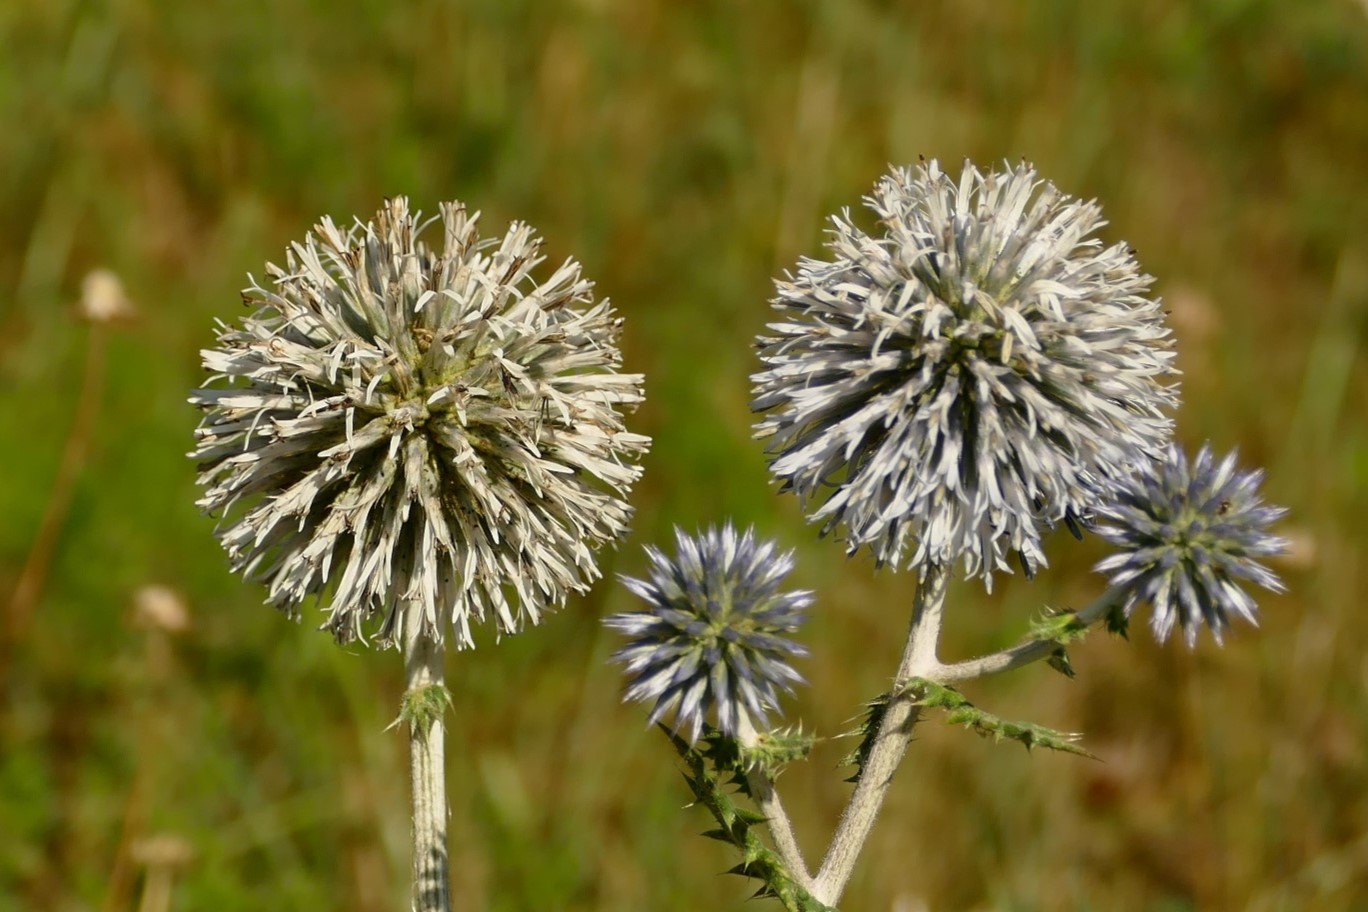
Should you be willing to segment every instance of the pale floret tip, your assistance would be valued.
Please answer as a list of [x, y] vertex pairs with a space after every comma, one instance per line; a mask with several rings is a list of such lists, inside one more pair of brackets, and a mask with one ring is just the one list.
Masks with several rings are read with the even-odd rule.
[[1286, 551], [1287, 541], [1269, 532], [1269, 527], [1287, 513], [1284, 508], [1264, 504], [1257, 491], [1264, 475], [1261, 471], [1240, 472], [1233, 452], [1217, 464], [1207, 444], [1190, 464], [1183, 450], [1171, 445], [1164, 458], [1118, 483], [1111, 501], [1099, 510], [1096, 532], [1119, 550], [1096, 565], [1124, 596], [1122, 607], [1128, 618], [1140, 602], [1152, 605], [1151, 626], [1157, 639], [1164, 641], [1175, 627], [1181, 627], [1188, 645], [1193, 645], [1202, 626], [1209, 628], [1218, 642], [1233, 616], [1257, 624], [1256, 605], [1240, 582], [1252, 582], [1277, 593], [1285, 590], [1281, 580], [1259, 560]]
[[[531, 227], [515, 222], [501, 238], [479, 238], [476, 220], [460, 203], [443, 204], [439, 218], [424, 222], [399, 198], [388, 201], [373, 220], [343, 231], [328, 218], [286, 252], [285, 268], [267, 265], [268, 280], [243, 292], [252, 313], [235, 326], [220, 324], [216, 347], [201, 353], [212, 379], [190, 399], [206, 412], [196, 435], [203, 509], [223, 516], [218, 533], [234, 569], [267, 584], [269, 601], [294, 616], [310, 594], [327, 598], [327, 627], [342, 642], [375, 634], [385, 645], [400, 642], [411, 627], [440, 643], [450, 626], [459, 648], [472, 645], [471, 624], [490, 619], [501, 633], [514, 633], [598, 578], [595, 550], [624, 533], [631, 512], [625, 499], [650, 440], [625, 430], [621, 415], [642, 400], [640, 375], [618, 373], [620, 321], [570, 259], [538, 283], [531, 272], [545, 260]], [[419, 237], [433, 224], [440, 225], [441, 249], [431, 248]]]
[[758, 542], [751, 529], [739, 535], [730, 524], [691, 536], [676, 528], [677, 553], [673, 558], [652, 547], [646, 548], [652, 568], [648, 579], [621, 578], [626, 587], [646, 603], [644, 610], [610, 616], [603, 622], [629, 640], [612, 658], [623, 665], [628, 684], [624, 699], [652, 704], [651, 724], [673, 714], [675, 731], [688, 728], [690, 740], [696, 740], [710, 714], [721, 731], [735, 738], [742, 729], [742, 720], [763, 725], [769, 711], [777, 707], [779, 694], [804, 681], [789, 660], [808, 654], [806, 648], [788, 638], [800, 627], [813, 598], [809, 591], [781, 591], [781, 582], [793, 566], [792, 553], [779, 553], [772, 542]]
[[795, 275], [776, 281], [779, 318], [758, 342], [764, 370], [753, 377], [757, 436], [767, 439], [772, 475], [801, 498], [824, 533], [839, 532], [852, 552], [867, 545], [881, 563], [921, 568], [962, 562], [967, 573], [990, 581], [1014, 551], [1029, 573], [1045, 562], [1039, 542], [1046, 527], [1089, 515], [1108, 479], [1121, 476], [1136, 460], [1159, 455], [1172, 433], [1167, 412], [1177, 401], [1171, 345], [1159, 302], [1146, 296], [1151, 282], [1124, 244], [1104, 247], [1093, 234], [1104, 224], [1099, 206], [1063, 195], [1024, 164], [1006, 172], [981, 172], [969, 162], [957, 182], [932, 161], [915, 168], [894, 168], [864, 201], [880, 220], [875, 234], [856, 227], [848, 212], [832, 219], [827, 260], [803, 258]]

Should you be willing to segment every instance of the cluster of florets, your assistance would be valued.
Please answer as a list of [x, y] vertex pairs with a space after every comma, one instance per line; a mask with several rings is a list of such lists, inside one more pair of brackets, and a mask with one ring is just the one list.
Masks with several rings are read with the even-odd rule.
[[739, 535], [730, 524], [692, 537], [676, 528], [677, 555], [672, 558], [652, 547], [646, 548], [652, 564], [650, 579], [622, 578], [628, 588], [647, 603], [646, 610], [615, 615], [604, 622], [630, 639], [613, 657], [624, 665], [629, 684], [625, 699], [653, 703], [650, 721], [654, 723], [673, 712], [676, 729], [687, 727], [694, 740], [711, 712], [720, 731], [736, 737], [747, 723], [763, 724], [780, 695], [803, 680], [788, 662], [808, 652], [787, 637], [801, 626], [813, 595], [808, 591], [784, 591], [779, 586], [794, 564], [792, 552], [780, 553], [773, 543], [758, 541], [750, 528]]
[[833, 218], [828, 260], [803, 259], [794, 276], [778, 281], [774, 305], [782, 317], [759, 342], [764, 371], [756, 375], [754, 408], [764, 414], [756, 429], [768, 441], [773, 475], [807, 504], [821, 500], [810, 518], [843, 537], [852, 551], [867, 545], [880, 562], [922, 568], [956, 563], [989, 583], [1014, 551], [1029, 574], [1042, 564], [1041, 532], [1057, 522], [1075, 522], [1097, 506], [1110, 482], [1129, 473], [1137, 461], [1159, 456], [1172, 434], [1167, 410], [1176, 404], [1173, 357], [1160, 303], [1146, 296], [1151, 283], [1125, 245], [1104, 246], [1092, 234], [1104, 224], [1099, 206], [1063, 195], [1024, 164], [1007, 173], [983, 173], [968, 163], [957, 182], [932, 161], [916, 168], [892, 170], [865, 201], [878, 217], [879, 231], [867, 233], [846, 214]]
[[1190, 646], [1205, 625], [1219, 641], [1232, 616], [1257, 624], [1255, 600], [1239, 585], [1242, 579], [1279, 593], [1284, 588], [1278, 577], [1258, 560], [1284, 551], [1288, 543], [1268, 530], [1287, 510], [1263, 503], [1258, 492], [1262, 471], [1239, 472], [1233, 452], [1217, 464], [1208, 444], [1191, 463], [1178, 447], [1170, 447], [1165, 458], [1117, 484], [1108, 503], [1099, 512], [1098, 534], [1119, 549], [1096, 566], [1124, 596], [1123, 609], [1128, 616], [1139, 603], [1152, 605], [1151, 627], [1161, 642], [1179, 626]]
[[[1153, 604], [1153, 629], [1161, 640], [1179, 625], [1190, 643], [1203, 625], [1219, 636], [1232, 615], [1255, 621], [1254, 602], [1236, 583], [1242, 579], [1280, 590], [1278, 579], [1257, 560], [1285, 546], [1267, 527], [1284, 512], [1260, 503], [1258, 473], [1237, 473], [1232, 456], [1216, 466], [1205, 448], [1192, 467], [1171, 440], [1177, 386], [1170, 336], [1159, 301], [1148, 296], [1150, 282], [1125, 244], [1105, 246], [1093, 234], [1104, 224], [1099, 206], [1063, 195], [1024, 164], [1004, 172], [982, 172], [969, 163], [956, 181], [933, 161], [887, 174], [865, 201], [878, 217], [877, 233], [858, 228], [848, 212], [833, 218], [828, 259], [802, 259], [795, 274], [776, 281], [779, 319], [758, 342], [764, 369], [754, 376], [757, 435], [768, 440], [771, 471], [783, 489], [796, 492], [824, 533], [837, 532], [852, 551], [868, 546], [879, 562], [926, 572], [959, 564], [989, 585], [1013, 552], [1029, 574], [1045, 563], [1041, 536], [1061, 521], [1077, 532], [1097, 519], [1099, 534], [1122, 550], [1098, 565], [1119, 593], [1127, 617], [1142, 601]], [[805, 592], [779, 597], [771, 587], [793, 562], [726, 530], [691, 539], [680, 534], [676, 561], [651, 549], [652, 580], [625, 580], [647, 609], [607, 621], [631, 640], [616, 656], [628, 667], [628, 699], [653, 702], [652, 722], [673, 711], [695, 734], [711, 706], [723, 731], [734, 733], [739, 719], [757, 716], [797, 677], [781, 659], [802, 652], [787, 639], [811, 598]]]
[[268, 266], [269, 285], [252, 284], [243, 297], [255, 310], [237, 326], [221, 326], [217, 347], [203, 352], [204, 367], [229, 383], [197, 390], [191, 400], [206, 411], [193, 456], [201, 463], [202, 507], [225, 516], [219, 535], [235, 569], [266, 582], [270, 601], [294, 615], [306, 596], [330, 592], [326, 625], [342, 642], [365, 635], [370, 620], [381, 642], [394, 643], [415, 632], [440, 642], [449, 626], [459, 647], [472, 645], [471, 622], [492, 619], [501, 632], [514, 632], [598, 578], [594, 550], [622, 535], [631, 513], [625, 496], [641, 470], [632, 463], [650, 441], [624, 429], [621, 412], [642, 400], [641, 375], [619, 373], [619, 321], [606, 300], [597, 302], [576, 261], [568, 260], [540, 283], [530, 275], [543, 260], [541, 242], [527, 225], [514, 224], [501, 239], [480, 239], [474, 217], [458, 202], [440, 207], [441, 249], [430, 248], [419, 238], [427, 224], [400, 198], [389, 201], [370, 222], [343, 232], [328, 218], [287, 252], [285, 267]]

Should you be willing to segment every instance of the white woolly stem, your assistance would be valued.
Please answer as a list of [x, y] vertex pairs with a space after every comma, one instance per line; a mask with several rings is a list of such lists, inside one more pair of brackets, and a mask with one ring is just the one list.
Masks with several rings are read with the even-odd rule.
[[[921, 675], [939, 683], [969, 680], [1015, 669], [1047, 657], [1061, 645], [1053, 640], [1033, 640], [1008, 649], [976, 658], [946, 665], [939, 665], [932, 673]], [[1082, 626], [1090, 626], [1103, 618], [1122, 601], [1123, 591], [1114, 587], [1074, 615]]]
[[451, 912], [451, 894], [447, 842], [448, 811], [444, 772], [444, 723], [441, 709], [446, 705], [443, 693], [436, 712], [432, 711], [431, 688], [443, 688], [443, 649], [418, 629], [422, 626], [415, 623], [406, 641], [406, 678], [405, 708], [410, 735], [413, 822], [412, 888], [411, 909], [415, 912]]
[[[751, 792], [761, 812], [765, 817], [776, 850], [793, 880], [806, 891], [811, 893], [813, 884], [790, 820], [773, 782], [765, 772], [758, 768], [753, 768], [746, 775]], [[758, 735], [747, 713], [741, 710], [738, 740], [743, 747], [754, 747], [758, 741]]]
[[939, 666], [936, 654], [946, 590], [947, 573], [940, 567], [928, 567], [925, 572], [917, 593], [907, 642], [896, 676], [893, 690], [878, 731], [874, 736], [858, 781], [814, 882], [813, 897], [834, 907], [846, 887], [859, 854], [868, 837], [891, 784], [892, 777], [904, 755], [920, 712], [910, 694], [900, 693], [901, 685], [911, 678], [932, 675]]

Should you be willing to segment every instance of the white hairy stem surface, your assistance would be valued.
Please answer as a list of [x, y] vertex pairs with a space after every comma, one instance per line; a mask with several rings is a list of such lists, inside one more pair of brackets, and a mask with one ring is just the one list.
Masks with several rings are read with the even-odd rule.
[[[432, 714], [422, 713], [410, 722], [410, 741], [413, 817], [412, 912], [451, 912], [451, 893], [447, 844], [448, 814], [444, 773], [444, 724], [441, 712]], [[416, 631], [418, 625], [414, 625], [415, 631], [410, 633], [406, 645], [406, 664], [407, 686], [410, 694], [443, 683], [443, 652], [429, 638]]]
[[908, 638], [895, 680], [893, 695], [871, 747], [860, 777], [817, 875], [812, 890], [814, 897], [828, 905], [835, 905], [847, 885], [856, 861], [888, 792], [893, 776], [907, 748], [920, 713], [911, 694], [900, 693], [900, 686], [910, 678], [933, 676], [939, 664], [936, 654], [948, 574], [943, 567], [928, 567], [917, 592]]

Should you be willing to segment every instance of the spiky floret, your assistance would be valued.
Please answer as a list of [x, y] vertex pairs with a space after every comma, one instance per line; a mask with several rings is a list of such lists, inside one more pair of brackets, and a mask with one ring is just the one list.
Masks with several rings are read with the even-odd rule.
[[852, 222], [849, 211], [832, 219], [829, 260], [803, 258], [795, 275], [776, 281], [779, 319], [757, 343], [765, 370], [753, 376], [757, 437], [768, 438], [771, 473], [805, 502], [825, 498], [810, 516], [826, 534], [839, 529], [851, 552], [867, 545], [880, 562], [923, 568], [962, 561], [967, 574], [990, 580], [1015, 550], [1029, 573], [1045, 562], [1039, 543], [1043, 528], [1084, 515], [1093, 507], [1106, 480], [1123, 474], [1137, 460], [1160, 453], [1172, 434], [1165, 411], [1177, 403], [1171, 347], [1159, 302], [1145, 296], [1151, 283], [1125, 245], [1105, 247], [1092, 234], [1104, 224], [1099, 205], [1063, 195], [1025, 163], [1005, 173], [980, 171], [968, 162], [956, 183], [932, 160], [918, 167], [893, 169], [864, 201], [879, 217], [879, 232], [867, 233]]
[[624, 665], [629, 684], [623, 699], [654, 704], [649, 720], [653, 724], [673, 712], [675, 731], [688, 727], [694, 742], [711, 710], [718, 728], [732, 738], [742, 733], [743, 719], [755, 724], [765, 724], [768, 711], [776, 707], [780, 690], [789, 692], [804, 679], [790, 666], [790, 659], [808, 654], [806, 649], [787, 637], [799, 628], [813, 599], [809, 591], [780, 591], [781, 582], [794, 565], [792, 552], [779, 553], [773, 542], [758, 542], [752, 529], [741, 535], [729, 524], [691, 537], [676, 527], [677, 556], [671, 558], [652, 546], [646, 549], [652, 563], [650, 579], [620, 578], [629, 589], [647, 603], [645, 610], [613, 615], [603, 623], [628, 637], [629, 642], [612, 657]]
[[[439, 219], [423, 222], [402, 197], [387, 201], [372, 221], [343, 232], [328, 218], [287, 251], [285, 268], [267, 264], [268, 284], [252, 283], [243, 300], [255, 310], [234, 327], [220, 323], [216, 347], [202, 352], [204, 367], [216, 375], [189, 400], [206, 412], [196, 436], [203, 509], [223, 515], [218, 532], [234, 569], [267, 584], [269, 601], [295, 617], [305, 596], [331, 592], [325, 625], [341, 642], [375, 633], [383, 644], [398, 643], [409, 629], [441, 642], [450, 623], [459, 648], [472, 645], [471, 622], [492, 618], [501, 633], [513, 633], [598, 578], [594, 550], [624, 533], [630, 512], [625, 496], [641, 470], [629, 462], [647, 449], [649, 438], [625, 431], [621, 412], [642, 400], [641, 375], [618, 373], [620, 322], [606, 300], [596, 302], [577, 262], [569, 259], [540, 284], [529, 275], [543, 260], [540, 241], [526, 224], [514, 223], [501, 239], [478, 237], [476, 220], [459, 201], [442, 205]], [[430, 248], [419, 236], [436, 221], [442, 230], [441, 250]]]
[[1165, 457], [1117, 484], [1113, 499], [1099, 511], [1096, 532], [1119, 550], [1096, 565], [1097, 570], [1108, 575], [1113, 586], [1124, 592], [1123, 610], [1128, 617], [1141, 601], [1152, 605], [1151, 626], [1157, 639], [1163, 642], [1177, 625], [1191, 647], [1203, 625], [1209, 627], [1219, 643], [1233, 615], [1257, 624], [1255, 602], [1239, 583], [1244, 579], [1276, 592], [1285, 591], [1282, 582], [1259, 559], [1284, 552], [1287, 542], [1267, 529], [1287, 512], [1284, 508], [1264, 504], [1258, 493], [1263, 471], [1240, 472], [1233, 452], [1216, 464], [1209, 445], [1204, 445], [1191, 463], [1178, 445], [1169, 446]]

